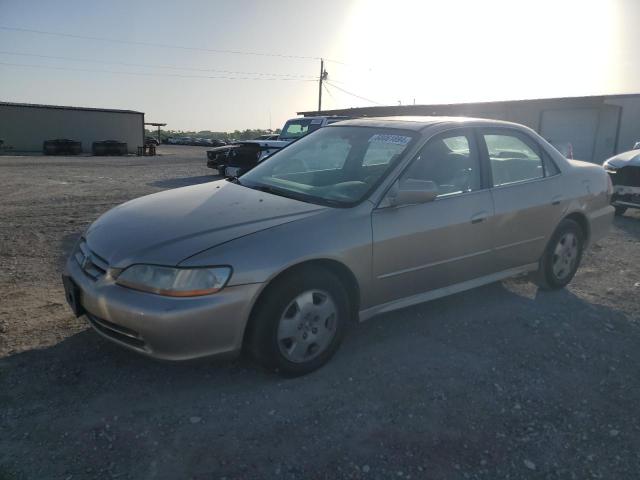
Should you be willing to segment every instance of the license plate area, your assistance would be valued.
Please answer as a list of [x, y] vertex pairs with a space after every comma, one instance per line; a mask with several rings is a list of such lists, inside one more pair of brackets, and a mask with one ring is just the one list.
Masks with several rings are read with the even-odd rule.
[[65, 292], [65, 296], [67, 301], [75, 316], [78, 317], [82, 315], [85, 311], [82, 305], [81, 300], [81, 291], [72, 278], [66, 275], [63, 275], [62, 278]]

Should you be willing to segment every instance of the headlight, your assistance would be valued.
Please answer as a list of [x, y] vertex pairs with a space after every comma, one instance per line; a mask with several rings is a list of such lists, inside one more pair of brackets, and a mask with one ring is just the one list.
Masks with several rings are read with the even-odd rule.
[[614, 173], [617, 171], [617, 168], [607, 163], [606, 162], [603, 166], [606, 171]]
[[187, 297], [207, 295], [220, 291], [227, 283], [231, 275], [231, 267], [177, 268], [139, 264], [128, 267], [117, 277], [116, 284], [134, 289], [166, 296], [181, 297]]

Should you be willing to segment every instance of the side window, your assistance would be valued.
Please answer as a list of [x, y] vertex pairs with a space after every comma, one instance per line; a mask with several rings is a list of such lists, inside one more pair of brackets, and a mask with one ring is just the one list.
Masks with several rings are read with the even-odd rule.
[[542, 160], [539, 154], [523, 140], [514, 134], [504, 133], [506, 134], [484, 134], [484, 138], [488, 151], [493, 179], [494, 186], [505, 185], [544, 177], [544, 169]]
[[438, 188], [438, 197], [478, 190], [481, 188], [480, 165], [477, 149], [467, 135], [459, 134], [447, 134], [431, 139], [423, 148], [413, 162], [401, 177], [401, 181], [409, 179], [434, 181]]

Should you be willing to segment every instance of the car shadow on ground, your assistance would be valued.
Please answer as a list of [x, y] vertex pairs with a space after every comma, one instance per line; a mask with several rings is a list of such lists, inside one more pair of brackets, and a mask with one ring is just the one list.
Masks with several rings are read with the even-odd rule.
[[640, 238], [640, 209], [630, 209], [622, 216], [616, 216], [614, 221], [614, 225], [629, 234], [636, 238]]
[[[129, 473], [130, 478], [148, 478], [151, 467], [162, 478], [183, 478], [199, 471], [203, 478], [215, 474], [236, 478], [272, 478], [283, 464], [303, 478], [342, 478], [358, 464], [416, 476], [428, 465], [431, 478], [460, 477], [460, 472], [500, 476], [512, 466], [524, 476], [534, 467], [538, 474], [568, 478], [572, 472], [580, 477], [594, 471], [610, 473], [634, 456], [640, 445], [635, 426], [638, 402], [636, 354], [639, 337], [636, 320], [618, 311], [583, 300], [569, 291], [539, 292], [521, 279], [495, 284], [384, 315], [354, 326], [336, 356], [323, 369], [302, 378], [284, 379], [260, 369], [247, 360], [170, 363], [156, 362], [115, 346], [88, 329], [50, 347], [16, 354], [0, 360], [0, 402], [6, 406], [0, 445], [0, 467], [32, 477], [38, 473], [30, 462], [18, 464], [8, 460], [42, 455], [52, 476], [64, 478], [79, 472]], [[588, 462], [594, 444], [600, 460], [596, 468]], [[582, 435], [593, 443], [581, 449]], [[315, 455], [298, 455], [309, 448]]]
[[182, 187], [210, 182], [222, 179], [222, 177], [215, 175], [202, 175], [200, 176], [196, 176], [177, 178], [159, 180], [154, 182], [148, 183], [149, 186], [160, 187], [160, 188], [169, 189]]

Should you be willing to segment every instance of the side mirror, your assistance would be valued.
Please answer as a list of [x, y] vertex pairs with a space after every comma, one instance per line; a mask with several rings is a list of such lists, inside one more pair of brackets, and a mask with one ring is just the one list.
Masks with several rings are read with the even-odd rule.
[[433, 181], [412, 179], [405, 180], [396, 182], [387, 194], [388, 206], [394, 207], [413, 204], [422, 204], [432, 201], [437, 197], [439, 192], [437, 184]]

